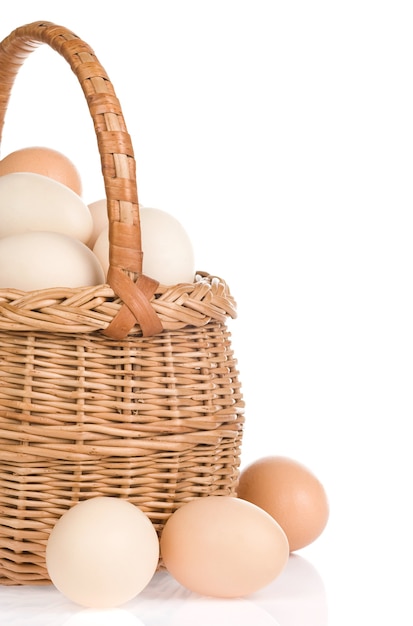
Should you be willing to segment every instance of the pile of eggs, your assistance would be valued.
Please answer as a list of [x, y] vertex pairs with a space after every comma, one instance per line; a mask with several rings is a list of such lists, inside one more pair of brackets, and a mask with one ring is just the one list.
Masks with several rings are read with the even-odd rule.
[[[198, 594], [223, 598], [240, 597], [254, 593], [276, 579], [286, 566], [290, 553], [307, 546], [322, 533], [329, 516], [327, 496], [321, 483], [308, 468], [291, 459], [275, 456], [261, 459], [248, 466], [240, 473], [236, 496], [213, 496], [199, 497], [182, 504], [167, 520], [159, 536], [148, 516], [138, 507], [125, 499], [102, 496], [79, 502], [63, 514], [51, 530], [46, 547], [46, 564], [51, 581], [68, 599], [86, 607], [107, 608], [121, 605], [137, 596], [149, 583], [157, 570], [160, 561], [178, 583]], [[74, 164], [61, 153], [46, 147], [30, 147], [12, 152], [0, 161], [0, 288], [11, 288], [26, 291], [58, 287], [80, 287], [104, 284], [108, 267], [109, 247], [107, 205], [104, 199], [86, 204], [82, 197], [82, 181]], [[180, 223], [165, 211], [140, 206], [143, 259], [143, 273], [165, 285], [193, 282], [195, 276], [194, 255], [189, 237]]]
[[[81, 177], [75, 165], [63, 154], [51, 148], [34, 146], [20, 149], [10, 153], [0, 160], [0, 288], [12, 288], [24, 291], [63, 287], [74, 288], [105, 284], [109, 261], [109, 222], [105, 198], [87, 204], [82, 196], [83, 188]], [[143, 256], [143, 273], [165, 285], [193, 282], [195, 275], [194, 253], [189, 236], [179, 221], [166, 212], [159, 209], [140, 207], [140, 216]]]
[[279, 456], [258, 459], [240, 472], [237, 496], [212, 496], [198, 497], [181, 504], [167, 520], [159, 537], [150, 519], [139, 507], [124, 499], [101, 496], [79, 502], [62, 515], [51, 530], [46, 547], [46, 564], [51, 581], [67, 598], [80, 605], [93, 608], [111, 608], [125, 603], [137, 596], [150, 582], [158, 569], [159, 559], [172, 577], [185, 588], [200, 595], [222, 598], [233, 598], [247, 596], [265, 587], [279, 576], [287, 564], [290, 553], [311, 544], [324, 531], [329, 515], [328, 499], [322, 484], [309, 469], [292, 459]]

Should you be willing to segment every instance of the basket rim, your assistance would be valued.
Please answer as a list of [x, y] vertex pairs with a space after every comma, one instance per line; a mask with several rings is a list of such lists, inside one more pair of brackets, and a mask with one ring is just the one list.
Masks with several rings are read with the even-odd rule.
[[[117, 315], [121, 316], [125, 305], [108, 284], [89, 287], [74, 288], [53, 288], [30, 292], [24, 292], [12, 289], [0, 289], [0, 332], [19, 332], [42, 331], [54, 333], [81, 333], [100, 332], [114, 339], [122, 339], [127, 335], [112, 336], [107, 334], [107, 330], [113, 320]], [[149, 302], [161, 321], [163, 330], [168, 332], [182, 329], [188, 326], [201, 327], [212, 321], [224, 324], [228, 318], [236, 319], [237, 315], [236, 304], [225, 281], [218, 277], [202, 272], [197, 272], [195, 283], [184, 283], [170, 287], [159, 285]], [[143, 335], [141, 326], [135, 321], [128, 335]]]
[[[0, 141], [12, 88], [19, 70], [28, 56], [41, 45], [48, 45], [65, 59], [78, 79], [94, 125], [105, 188], [109, 225], [109, 267], [106, 284], [85, 288], [66, 290], [63, 298], [54, 298], [49, 290], [44, 290], [40, 297], [44, 301], [52, 299], [55, 303], [54, 307], [31, 308], [30, 302], [39, 300], [39, 292], [18, 296], [16, 304], [15, 290], [3, 290], [0, 302], [0, 328], [26, 330], [37, 325], [45, 329], [57, 327], [62, 331], [73, 324], [73, 301], [84, 301], [77, 314], [83, 322], [74, 324], [74, 328], [101, 330], [106, 336], [119, 339], [137, 331], [146, 336], [159, 333], [171, 326], [183, 325], [200, 316], [203, 324], [213, 314], [218, 320], [228, 315], [235, 318], [235, 304], [224, 283], [218, 288], [214, 277], [209, 282], [205, 273], [200, 273], [202, 280], [198, 279], [184, 288], [186, 295], [182, 295], [182, 285], [167, 287], [160, 285], [158, 281], [142, 273], [142, 248], [135, 158], [132, 143], [117, 95], [108, 75], [91, 47], [70, 29], [48, 21], [37, 21], [15, 28], [0, 44]], [[93, 313], [95, 304], [99, 299], [109, 304], [104, 315]], [[175, 309], [184, 308], [179, 320], [171, 314], [171, 301]], [[58, 306], [60, 322], [56, 324], [56, 306]], [[68, 324], [64, 323], [64, 313], [69, 314]], [[205, 287], [208, 283], [210, 293], [206, 298]], [[84, 300], [87, 293], [90, 298], [89, 303]], [[171, 289], [176, 291], [175, 296], [170, 296]], [[201, 311], [204, 301], [206, 305], [205, 311]]]

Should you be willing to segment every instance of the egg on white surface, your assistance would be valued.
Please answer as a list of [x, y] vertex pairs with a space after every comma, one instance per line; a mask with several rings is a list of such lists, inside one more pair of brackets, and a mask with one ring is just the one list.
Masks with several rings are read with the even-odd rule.
[[282, 572], [288, 561], [289, 549], [287, 537], [277, 522], [266, 512], [250, 502], [227, 496], [208, 496], [194, 499], [178, 508], [168, 519], [162, 532], [160, 541], [161, 555], [166, 568], [177, 581], [193, 592], [208, 596], [227, 598], [241, 597], [254, 593], [270, 583]]
[[24, 291], [30, 291], [58, 287], [66, 287], [73, 288], [103, 284], [105, 279], [101, 265], [91, 250], [83, 243], [76, 239], [61, 233], [41, 231], [11, 235], [0, 239], [0, 288], [12, 288]]
[[91, 235], [93, 224], [92, 216], [88, 207], [78, 194], [65, 185], [44, 175], [28, 172], [16, 172], [0, 176], [0, 237], [31, 231], [51, 231], [63, 233], [86, 243]]
[[51, 581], [67, 598], [80, 605], [93, 608], [112, 608], [123, 604], [132, 599], [142, 591], [151, 580], [158, 566], [159, 554], [159, 540], [154, 526], [148, 517], [136, 506], [124, 499], [101, 496], [82, 501], [75, 505], [60, 517], [50, 533], [46, 548], [46, 564]]
[[54, 179], [70, 188], [80, 196], [82, 193], [82, 183], [79, 171], [72, 161], [65, 155], [54, 149], [43, 146], [29, 146], [14, 151], [8, 154], [0, 160], [0, 176], [15, 172], [28, 172], [37, 173]]
[[[143, 261], [142, 268], [144, 274], [167, 286], [182, 283], [193, 283], [195, 276], [195, 257], [192, 243], [187, 232], [179, 221], [167, 212], [156, 208], [140, 207], [141, 240], [143, 253]], [[93, 250], [100, 261], [106, 276], [109, 266], [109, 244], [108, 227], [105, 227], [97, 238]]]
[[280, 524], [287, 536], [291, 552], [304, 548], [320, 536], [328, 522], [329, 514], [329, 501], [325, 490], [321, 482], [306, 466], [291, 458], [275, 455], [257, 459], [244, 468], [239, 477], [237, 489], [238, 497], [253, 503], [266, 511]]

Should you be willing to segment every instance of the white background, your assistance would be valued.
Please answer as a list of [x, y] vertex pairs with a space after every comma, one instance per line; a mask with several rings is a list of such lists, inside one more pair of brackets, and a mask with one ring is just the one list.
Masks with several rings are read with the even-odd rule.
[[[53, 21], [71, 29], [92, 46], [115, 86], [136, 152], [139, 198], [142, 204], [170, 211], [185, 225], [194, 242], [198, 268], [226, 279], [238, 304], [238, 318], [230, 324], [247, 406], [242, 465], [267, 454], [285, 454], [305, 464], [324, 482], [332, 512], [323, 536], [292, 559], [282, 579], [250, 600], [222, 603], [193, 598], [162, 576], [116, 618], [120, 624], [274, 624], [293, 626], [412, 624], [412, 482], [413, 474], [411, 426], [412, 409], [413, 129], [413, 16], [409, 0], [280, 0], [71, 1], [19, 0], [2, 9], [0, 39], [16, 27], [37, 20]], [[82, 174], [86, 202], [104, 197], [92, 124], [79, 85], [60, 55], [42, 46], [26, 62], [16, 82], [3, 134], [2, 155], [25, 145], [50, 145], [72, 157]], [[94, 617], [65, 602], [54, 590], [0, 589], [0, 624], [103, 624], [103, 616]]]

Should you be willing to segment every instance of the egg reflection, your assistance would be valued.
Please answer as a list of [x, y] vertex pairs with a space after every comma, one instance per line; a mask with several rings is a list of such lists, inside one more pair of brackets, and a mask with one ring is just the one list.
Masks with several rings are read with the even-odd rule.
[[145, 626], [141, 620], [130, 612], [122, 609], [109, 609], [103, 610], [87, 609], [79, 612], [70, 617], [64, 624], [63, 626]]
[[282, 626], [295, 626], [303, 624], [307, 626], [328, 626], [328, 606], [326, 592], [323, 580], [313, 564], [301, 556], [292, 553], [285, 569], [277, 579], [264, 589], [254, 594], [253, 598], [256, 603], [276, 618]]
[[200, 598], [191, 601], [181, 607], [174, 615], [168, 626], [207, 626], [226, 626], [234, 624], [238, 626], [285, 626], [279, 622], [269, 613], [258, 605], [245, 599], [237, 599], [229, 600], [206, 598]]

